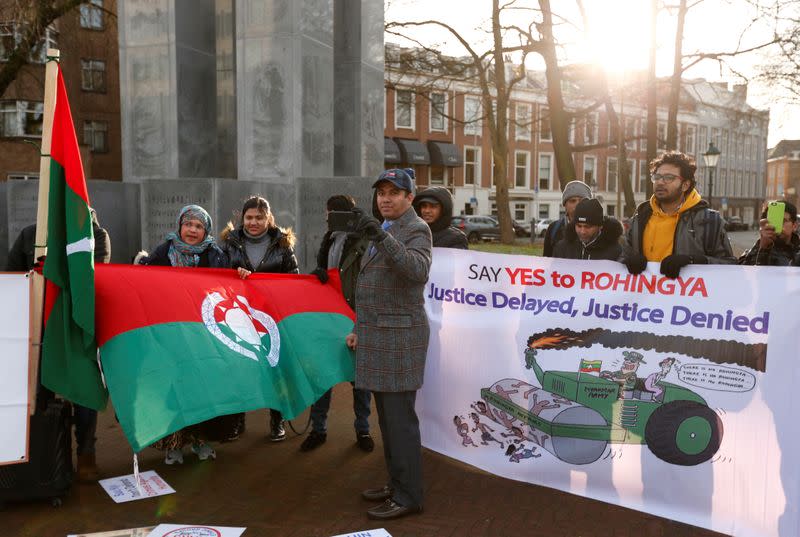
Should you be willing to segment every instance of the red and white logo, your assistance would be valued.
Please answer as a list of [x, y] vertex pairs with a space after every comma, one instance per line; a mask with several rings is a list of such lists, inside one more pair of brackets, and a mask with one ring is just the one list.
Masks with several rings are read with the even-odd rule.
[[206, 296], [201, 307], [202, 317], [206, 327], [211, 334], [233, 351], [253, 360], [266, 359], [271, 366], [275, 367], [279, 361], [280, 345], [280, 335], [274, 319], [262, 311], [252, 308], [246, 298], [240, 295], [225, 297], [218, 292], [212, 292]]

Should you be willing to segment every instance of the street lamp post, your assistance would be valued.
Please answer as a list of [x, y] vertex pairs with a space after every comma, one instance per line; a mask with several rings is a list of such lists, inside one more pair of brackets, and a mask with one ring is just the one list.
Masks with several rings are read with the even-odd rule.
[[711, 142], [709, 142], [708, 150], [703, 154], [705, 165], [709, 172], [709, 181], [708, 204], [713, 207], [713, 177], [714, 171], [717, 166], [720, 156], [720, 150]]

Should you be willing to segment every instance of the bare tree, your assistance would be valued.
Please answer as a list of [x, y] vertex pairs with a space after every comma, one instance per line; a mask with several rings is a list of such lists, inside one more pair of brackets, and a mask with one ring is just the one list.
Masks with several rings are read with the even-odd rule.
[[[561, 82], [564, 76], [558, 63], [557, 44], [554, 34], [554, 26], [562, 19], [553, 13], [549, 0], [538, 0], [538, 9], [524, 6], [517, 0], [508, 0], [502, 4], [497, 0], [492, 0], [490, 23], [492, 41], [487, 50], [480, 52], [454, 27], [439, 20], [430, 20], [407, 22], [391, 21], [386, 24], [386, 32], [411, 41], [422, 51], [423, 63], [427, 64], [426, 75], [413, 81], [418, 84], [425, 78], [424, 88], [432, 88], [442, 84], [445, 79], [465, 81], [477, 87], [483, 106], [483, 115], [490, 135], [494, 166], [493, 175], [502, 242], [511, 243], [514, 238], [509, 202], [508, 157], [508, 107], [514, 88], [527, 77], [525, 63], [528, 54], [538, 54], [544, 59], [549, 118], [540, 117], [538, 121], [549, 121], [559, 179], [562, 183], [576, 179], [572, 151], [593, 149], [596, 145], [573, 149], [569, 139], [570, 123], [603, 103], [598, 103], [582, 110], [568, 111], [565, 105]], [[438, 27], [457, 40], [467, 55], [459, 60], [461, 65], [449, 60], [434, 48], [410, 37], [408, 30], [417, 27]]]
[[[81, 4], [89, 4], [91, 0], [0, 0], [0, 20], [13, 35], [12, 40], [4, 41], [2, 51], [4, 61], [0, 65], [0, 95], [3, 95], [10, 85], [16, 79], [23, 67], [29, 63], [32, 54], [41, 46], [47, 30], [56, 21], [65, 15], [79, 8]], [[101, 9], [107, 14], [114, 16], [114, 14], [98, 6], [93, 6], [93, 9]], [[13, 44], [12, 48], [7, 46]]]

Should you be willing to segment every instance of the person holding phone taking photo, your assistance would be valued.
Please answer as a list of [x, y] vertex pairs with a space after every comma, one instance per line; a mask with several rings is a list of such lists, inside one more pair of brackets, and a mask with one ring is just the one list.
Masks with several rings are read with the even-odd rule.
[[[790, 266], [800, 251], [800, 237], [796, 234], [797, 226], [797, 207], [789, 202], [779, 201], [770, 201], [762, 212], [759, 224], [759, 238], [751, 248], [742, 254], [738, 260], [739, 265], [755, 265]], [[776, 219], [776, 215], [782, 218]]]

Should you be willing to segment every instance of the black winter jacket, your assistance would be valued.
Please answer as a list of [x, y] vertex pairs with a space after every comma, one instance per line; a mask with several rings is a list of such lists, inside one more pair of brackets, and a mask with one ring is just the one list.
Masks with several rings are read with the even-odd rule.
[[800, 238], [796, 234], [792, 233], [790, 243], [786, 244], [779, 236], [770, 248], [762, 249], [759, 245], [760, 240], [756, 240], [755, 244], [741, 255], [738, 260], [738, 264], [743, 265], [789, 266], [793, 264], [795, 257], [800, 253]]
[[[198, 268], [228, 268], [229, 264], [227, 256], [216, 244], [213, 243], [199, 255], [199, 259]], [[172, 266], [171, 262], [168, 256], [170, 243], [167, 241], [156, 247], [151, 254], [143, 258], [139, 263], [144, 265], [165, 266]]]
[[560, 241], [564, 239], [565, 229], [569, 227], [568, 221], [566, 215], [563, 215], [549, 225], [545, 233], [545, 237], [542, 256], [547, 257], [555, 257], [554, 252], [555, 245]]
[[269, 229], [268, 233], [272, 239], [272, 243], [256, 268], [252, 266], [245, 250], [245, 243], [246, 237], [241, 226], [227, 233], [222, 244], [222, 249], [228, 257], [230, 267], [236, 269], [242, 267], [252, 272], [275, 273], [290, 273], [295, 274], [299, 273], [298, 265], [293, 248], [295, 241], [295, 236], [291, 230], [286, 230], [276, 227]]
[[431, 197], [435, 199], [440, 203], [442, 210], [440, 217], [432, 224], [429, 225], [432, 235], [432, 245], [435, 247], [441, 247], [461, 249], [468, 249], [468, 243], [466, 235], [460, 230], [451, 226], [453, 211], [453, 203], [452, 196], [446, 188], [442, 187], [434, 186], [418, 192], [412, 204], [417, 214], [421, 217], [419, 199], [426, 197]]
[[[370, 243], [364, 236], [348, 236], [345, 241], [339, 263], [340, 276], [343, 294], [350, 307], [355, 310], [355, 291], [361, 260]], [[328, 256], [332, 243], [330, 230], [324, 235], [323, 240], [317, 255], [317, 268], [321, 268], [327, 271], [328, 261]]]
[[555, 245], [552, 257], [569, 259], [598, 260], [606, 260], [619, 261], [622, 257], [622, 245], [620, 241], [623, 231], [621, 223], [613, 217], [605, 216], [603, 220], [600, 233], [593, 241], [586, 245], [582, 244], [575, 231], [574, 226], [565, 226], [564, 238]]
[[[23, 228], [15, 241], [8, 255], [6, 270], [11, 271], [26, 271], [31, 269], [34, 265], [35, 238], [36, 232], [36, 223]], [[93, 227], [93, 231], [95, 243], [94, 250], [94, 259], [95, 263], [109, 263], [111, 258], [111, 244], [108, 232], [100, 226], [95, 211], [91, 209]]]

